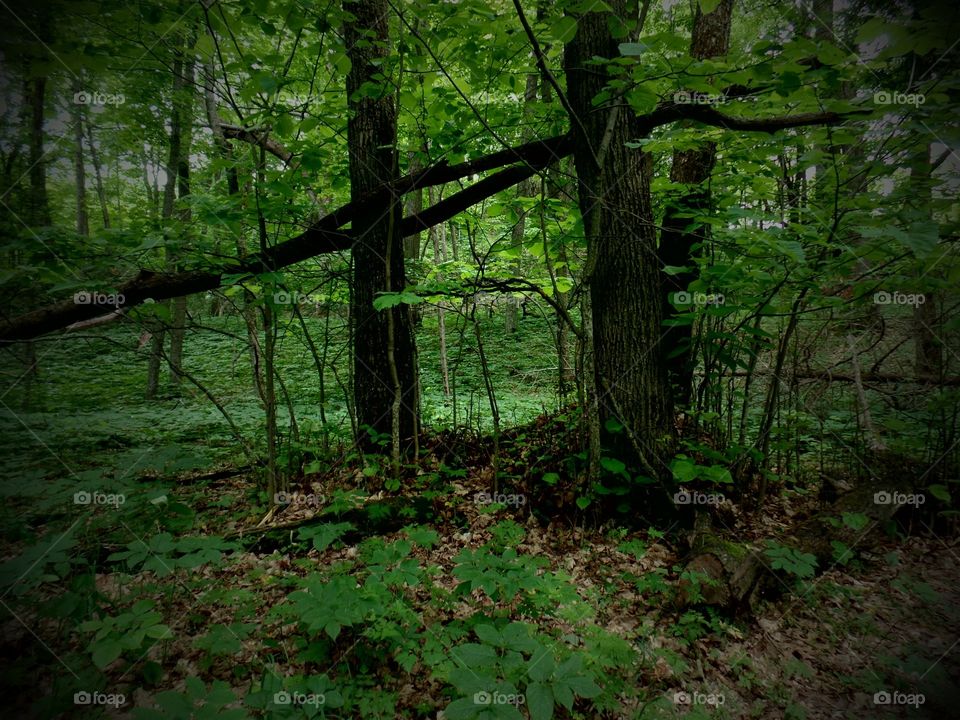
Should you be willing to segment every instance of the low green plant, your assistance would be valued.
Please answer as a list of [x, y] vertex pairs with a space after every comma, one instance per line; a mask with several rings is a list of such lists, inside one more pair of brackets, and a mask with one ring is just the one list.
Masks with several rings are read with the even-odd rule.
[[86, 621], [79, 626], [79, 631], [93, 634], [92, 638], [86, 646], [93, 662], [98, 668], [103, 669], [127, 651], [133, 651], [139, 658], [144, 652], [146, 644], [153, 645], [158, 641], [171, 638], [172, 634], [168, 626], [161, 623], [162, 613], [153, 611], [155, 604], [152, 600], [141, 600], [132, 606], [130, 610], [115, 616], [106, 615]]
[[186, 679], [184, 692], [170, 691], [159, 692], [151, 698], [146, 706], [141, 705], [133, 710], [136, 720], [193, 720], [197, 718], [213, 718], [217, 720], [247, 720], [251, 717], [243, 707], [234, 707], [240, 702], [228, 684], [220, 680], [215, 680], [208, 688], [200, 678], [191, 676]]
[[208, 563], [216, 563], [220, 561], [224, 552], [232, 551], [238, 549], [238, 545], [214, 536], [204, 536], [175, 538], [168, 533], [160, 533], [153, 536], [147, 541], [137, 539], [127, 545], [125, 550], [112, 553], [107, 560], [111, 562], [123, 562], [130, 571], [140, 570], [153, 572], [161, 577], [168, 575], [177, 568], [193, 569]]
[[776, 570], [782, 570], [800, 579], [810, 578], [814, 575], [817, 565], [817, 559], [813, 554], [805, 553], [773, 541], [768, 541], [765, 555], [771, 562], [771, 567]]
[[450, 658], [455, 667], [447, 673], [445, 678], [462, 697], [452, 702], [443, 711], [448, 720], [483, 720], [488, 718], [523, 719], [519, 707], [525, 706], [531, 720], [551, 720], [558, 705], [571, 712], [575, 697], [594, 698], [602, 692], [590, 671], [584, 668], [583, 654], [575, 653], [558, 656], [562, 651], [552, 639], [536, 635], [536, 627], [523, 623], [513, 622], [499, 628], [490, 624], [477, 624], [473, 630], [479, 642], [462, 644], [451, 650]]

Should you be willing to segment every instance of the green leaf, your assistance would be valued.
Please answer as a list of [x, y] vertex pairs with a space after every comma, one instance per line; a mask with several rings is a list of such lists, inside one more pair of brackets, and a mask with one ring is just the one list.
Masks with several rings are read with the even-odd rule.
[[577, 20], [570, 16], [562, 16], [551, 24], [550, 32], [554, 39], [562, 43], [567, 43], [574, 39], [577, 29]]
[[467, 643], [457, 647], [453, 652], [453, 656], [470, 668], [487, 666], [493, 663], [496, 658], [496, 653], [494, 649], [486, 645], [482, 645], [473, 643]]
[[104, 669], [121, 655], [123, 649], [119, 642], [113, 639], [109, 638], [97, 643], [94, 648], [92, 654], [92, 659], [94, 663], [100, 670]]
[[699, 474], [698, 467], [692, 459], [680, 457], [672, 461], [670, 467], [672, 473], [675, 479], [680, 482], [689, 482], [696, 478]]
[[353, 523], [344, 523], [324, 524], [314, 527], [301, 528], [299, 532], [300, 539], [306, 541], [312, 541], [314, 549], [320, 552], [324, 551], [335, 541], [354, 528]]
[[498, 646], [498, 647], [502, 645], [503, 641], [502, 635], [492, 625], [485, 624], [475, 626], [474, 631], [479, 639], [491, 645]]
[[699, 0], [699, 4], [701, 11], [704, 15], [711, 13], [720, 5], [721, 0]]
[[703, 477], [715, 483], [733, 483], [733, 478], [728, 468], [720, 465], [713, 465], [706, 467], [700, 466], [699, 469]]
[[172, 633], [167, 625], [159, 624], [157, 625], [153, 625], [147, 628], [145, 632], [146, 636], [155, 639], [167, 639], [172, 637]]
[[649, 49], [648, 46], [643, 43], [637, 42], [628, 42], [626, 43], [621, 43], [619, 46], [620, 53], [625, 56], [638, 56], [643, 54]]
[[585, 675], [579, 675], [565, 679], [566, 683], [573, 691], [576, 695], [586, 698], [592, 698], [597, 696], [603, 691], [594, 681]]
[[606, 431], [610, 433], [615, 434], [619, 433], [623, 431], [625, 426], [621, 422], [615, 418], [612, 417], [607, 419], [605, 423], [605, 427]]
[[540, 682], [534, 682], [527, 685], [525, 689], [526, 703], [530, 713], [531, 720], [552, 720], [554, 709], [554, 698], [553, 693], [550, 687]]
[[601, 457], [601, 466], [610, 473], [616, 474], [620, 474], [624, 472], [627, 466], [619, 459], [607, 457]]
[[936, 498], [947, 503], [951, 502], [951, 496], [947, 487], [941, 484], [933, 484], [928, 487], [929, 492]]

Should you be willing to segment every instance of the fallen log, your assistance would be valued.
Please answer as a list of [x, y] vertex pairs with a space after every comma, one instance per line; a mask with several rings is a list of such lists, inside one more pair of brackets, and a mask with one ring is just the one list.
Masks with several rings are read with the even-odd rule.
[[[677, 605], [682, 608], [694, 605], [704, 605], [723, 609], [734, 615], [751, 614], [759, 599], [777, 596], [789, 588], [789, 578], [780, 571], [774, 570], [763, 546], [732, 540], [713, 530], [707, 522], [700, 522], [684, 567], [684, 577], [679, 583]], [[861, 551], [876, 545], [879, 537], [878, 529], [891, 520], [916, 495], [910, 481], [887, 478], [858, 485], [843, 495], [827, 509], [814, 515], [800, 524], [782, 541], [783, 545], [816, 558], [816, 572], [821, 573], [835, 565], [835, 542], [852, 551]], [[867, 522], [861, 526], [843, 523], [844, 513], [867, 517]]]

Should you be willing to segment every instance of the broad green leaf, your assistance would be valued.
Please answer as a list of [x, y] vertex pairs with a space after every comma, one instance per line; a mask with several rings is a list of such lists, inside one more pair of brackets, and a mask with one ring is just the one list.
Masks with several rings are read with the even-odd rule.
[[97, 667], [102, 670], [104, 669], [121, 655], [123, 649], [119, 642], [110, 638], [97, 642], [93, 649], [92, 656], [92, 660]]
[[567, 43], [574, 39], [577, 29], [577, 20], [570, 16], [565, 15], [560, 17], [551, 24], [550, 32], [554, 39], [562, 43]]
[[554, 709], [554, 699], [552, 690], [548, 685], [538, 682], [528, 683], [525, 689], [526, 703], [530, 713], [531, 720], [552, 720]]

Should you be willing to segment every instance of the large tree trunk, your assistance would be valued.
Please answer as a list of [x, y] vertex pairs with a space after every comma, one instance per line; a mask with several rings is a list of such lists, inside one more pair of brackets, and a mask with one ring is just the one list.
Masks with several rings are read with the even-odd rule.
[[[661, 281], [663, 285], [665, 320], [677, 315], [670, 303], [672, 293], [685, 291], [697, 275], [693, 267], [695, 247], [707, 240], [709, 225], [703, 224], [693, 225], [688, 213], [705, 211], [710, 205], [709, 187], [703, 186], [709, 178], [716, 160], [716, 143], [707, 141], [698, 148], [674, 152], [670, 180], [690, 187], [676, 202], [667, 207], [661, 227], [659, 257], [663, 266], [683, 267], [689, 270], [673, 275], [661, 270]], [[694, 366], [691, 341], [693, 324], [664, 326], [663, 349], [675, 402], [683, 407], [690, 402]], [[691, 56], [701, 60], [725, 55], [729, 48], [732, 8], [734, 0], [723, 0], [712, 12], [705, 14], [696, 6], [691, 39]]]
[[[578, 195], [589, 251], [586, 279], [592, 304], [593, 361], [601, 420], [618, 419], [625, 431], [607, 438], [607, 443], [620, 457], [634, 457], [651, 475], [662, 476], [665, 466], [661, 458], [673, 434], [669, 387], [659, 344], [662, 303], [650, 189], [651, 163], [649, 155], [625, 145], [643, 134], [626, 108], [594, 108], [591, 101], [605, 87], [607, 79], [592, 59], [619, 57], [618, 42], [609, 29], [610, 13], [587, 13], [579, 18], [577, 34], [566, 47], [564, 56], [573, 131], [576, 138], [574, 156], [579, 184]], [[628, 14], [626, 0], [610, 1], [614, 14], [628, 25], [637, 21]]]
[[[379, 292], [399, 292], [405, 285], [403, 237], [401, 231], [401, 203], [396, 195], [387, 198], [385, 212], [365, 214], [353, 220], [353, 284], [351, 302], [351, 318], [354, 346], [354, 394], [361, 431], [359, 441], [371, 449], [375, 448], [365, 428], [370, 428], [377, 434], [390, 436], [405, 451], [409, 449], [417, 431], [417, 404], [413, 344], [409, 307], [402, 304], [379, 312], [372, 305]], [[345, 4], [345, 8], [355, 17], [344, 26], [351, 68], [347, 80], [348, 108], [348, 141], [352, 201], [357, 201], [380, 186], [398, 177], [396, 140], [397, 122], [395, 97], [383, 80], [373, 79], [384, 71], [380, 62], [388, 53], [389, 4], [385, 0], [363, 0]], [[369, 83], [382, 86], [382, 95], [373, 98], [369, 92]]]

